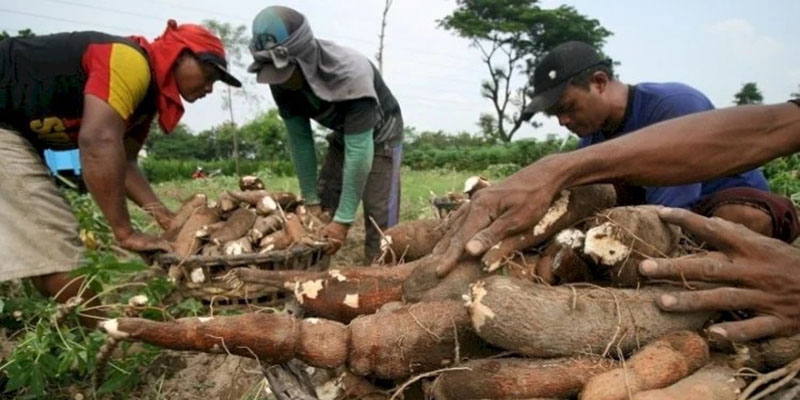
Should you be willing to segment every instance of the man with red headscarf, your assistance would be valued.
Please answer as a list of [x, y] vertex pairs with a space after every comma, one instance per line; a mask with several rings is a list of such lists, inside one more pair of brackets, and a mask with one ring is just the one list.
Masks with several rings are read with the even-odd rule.
[[78, 234], [78, 224], [66, 200], [56, 187], [41, 157], [44, 149], [80, 149], [85, 183], [110, 225], [115, 238], [122, 248], [142, 253], [171, 250], [167, 241], [134, 230], [126, 205], [126, 196], [150, 213], [162, 228], [169, 228], [173, 215], [156, 196], [137, 164], [137, 155], [146, 138], [152, 121], [157, 113], [160, 127], [168, 134], [173, 130], [184, 112], [182, 99], [191, 103], [211, 92], [213, 83], [218, 80], [239, 88], [242, 84], [227, 72], [225, 52], [220, 39], [201, 26], [189, 24], [179, 25], [171, 19], [164, 34], [151, 42], [142, 37], [120, 37], [97, 32], [74, 32], [27, 38], [12, 38], [0, 42], [0, 226], [0, 281], [31, 276], [39, 291], [63, 301], [79, 293], [81, 281], [70, 282], [67, 272], [77, 268], [83, 260], [84, 248]]

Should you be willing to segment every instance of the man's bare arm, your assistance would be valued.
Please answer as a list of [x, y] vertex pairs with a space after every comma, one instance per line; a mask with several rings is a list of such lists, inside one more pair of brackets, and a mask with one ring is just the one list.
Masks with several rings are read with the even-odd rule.
[[736, 107], [699, 113], [662, 122], [610, 141], [573, 152], [560, 155], [558, 162], [566, 179], [562, 185], [566, 187], [605, 181], [618, 181], [636, 185], [665, 186], [698, 182], [745, 171], [761, 165], [768, 161], [800, 150], [800, 107], [792, 103], [773, 105]]
[[173, 214], [161, 201], [154, 192], [150, 184], [147, 180], [138, 164], [138, 154], [143, 144], [131, 138], [126, 138], [124, 142], [126, 155], [126, 168], [125, 185], [127, 196], [151, 215], [153, 216], [161, 227], [166, 230], [169, 226], [172, 220]]
[[461, 219], [451, 234], [437, 246], [435, 253], [442, 257], [435, 262], [440, 263], [439, 274], [446, 274], [466, 249], [473, 255], [481, 254], [496, 243], [520, 231], [541, 218], [554, 198], [562, 189], [590, 183], [607, 182], [621, 182], [640, 185], [675, 185], [701, 181], [749, 169], [771, 159], [800, 150], [800, 108], [793, 103], [775, 105], [738, 107], [704, 112], [662, 122], [612, 140], [572, 152], [548, 156], [526, 167], [499, 183], [479, 192], [466, 210], [462, 211]]
[[79, 136], [79, 144], [84, 180], [90, 192], [108, 221], [116, 239], [122, 247], [135, 251], [171, 250], [170, 246], [164, 241], [135, 231], [131, 223], [125, 200], [126, 156], [123, 139], [126, 127], [124, 121], [110, 105], [93, 95], [85, 95], [84, 100], [84, 111]]

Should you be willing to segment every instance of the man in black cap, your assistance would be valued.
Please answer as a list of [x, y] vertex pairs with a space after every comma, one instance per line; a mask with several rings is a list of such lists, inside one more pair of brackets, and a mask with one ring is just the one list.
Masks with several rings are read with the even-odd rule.
[[[662, 121], [715, 108], [709, 99], [696, 89], [682, 83], [642, 83], [635, 85], [624, 84], [614, 77], [611, 60], [605, 58], [591, 46], [582, 42], [570, 41], [553, 48], [541, 61], [534, 72], [534, 92], [532, 100], [524, 113], [529, 117], [540, 111], [557, 118], [561, 124], [580, 137], [579, 147], [590, 146]], [[708, 181], [678, 186], [661, 187], [649, 186], [641, 188], [617, 186], [620, 197], [624, 202], [632, 204], [643, 203], [693, 209], [701, 214], [718, 216], [744, 225], [755, 231], [790, 242], [797, 236], [800, 226], [795, 222], [789, 232], [774, 233], [772, 219], [777, 212], [794, 208], [788, 199], [769, 193], [766, 180], [759, 169], [752, 170]]]
[[[400, 188], [400, 165], [402, 157], [403, 122], [399, 105], [377, 70], [364, 55], [332, 42], [315, 38], [305, 17], [289, 7], [271, 6], [261, 11], [253, 21], [253, 39], [250, 47], [254, 60], [248, 71], [257, 73], [257, 82], [270, 85], [270, 90], [287, 128], [289, 146], [304, 200], [313, 214], [324, 210], [333, 212], [333, 219], [323, 230], [331, 245], [327, 251], [332, 254], [339, 249], [354, 221], [359, 203], [363, 201], [366, 234], [365, 247], [365, 261], [369, 262], [380, 254], [380, 233], [376, 227], [384, 229], [398, 223]], [[313, 135], [310, 123], [311, 119], [333, 131], [327, 138], [329, 144], [328, 153], [318, 177]]]

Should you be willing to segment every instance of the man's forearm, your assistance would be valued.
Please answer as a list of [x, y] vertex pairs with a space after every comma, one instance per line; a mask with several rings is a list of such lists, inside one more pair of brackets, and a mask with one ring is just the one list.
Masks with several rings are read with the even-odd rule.
[[294, 117], [285, 120], [285, 124], [287, 129], [287, 138], [292, 159], [298, 179], [301, 192], [306, 204], [312, 205], [320, 202], [316, 187], [317, 173], [317, 164], [313, 135], [308, 118]]
[[661, 186], [685, 184], [702, 181], [751, 169], [775, 158], [800, 150], [800, 107], [790, 103], [777, 105], [738, 107], [700, 113], [659, 123], [610, 141], [567, 153], [547, 157], [527, 168], [544, 171], [562, 188], [598, 182], [621, 182], [637, 185]]
[[372, 165], [374, 157], [373, 131], [371, 129], [362, 133], [345, 135], [345, 156], [342, 181], [342, 190], [336, 212], [333, 220], [340, 223], [353, 224], [358, 206], [361, 200]]
[[131, 234], [133, 230], [125, 201], [125, 189], [122, 183], [126, 176], [125, 152], [121, 136], [114, 132], [93, 135], [93, 140], [81, 140], [80, 144], [81, 156], [81, 163], [83, 167], [83, 178], [90, 192], [111, 226], [114, 234], [119, 238]]

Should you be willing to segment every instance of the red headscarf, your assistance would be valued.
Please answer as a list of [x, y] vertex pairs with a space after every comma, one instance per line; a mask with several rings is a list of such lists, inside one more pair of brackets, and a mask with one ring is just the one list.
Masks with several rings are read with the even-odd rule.
[[143, 37], [139, 36], [130, 37], [135, 41], [146, 51], [150, 59], [158, 88], [157, 108], [159, 115], [159, 125], [166, 133], [170, 133], [174, 129], [184, 113], [184, 109], [176, 80], [172, 72], [175, 62], [182, 51], [187, 49], [196, 54], [210, 54], [225, 61], [225, 51], [220, 39], [202, 26], [191, 24], [184, 24], [178, 25], [175, 20], [170, 19], [163, 34], [150, 43]]

